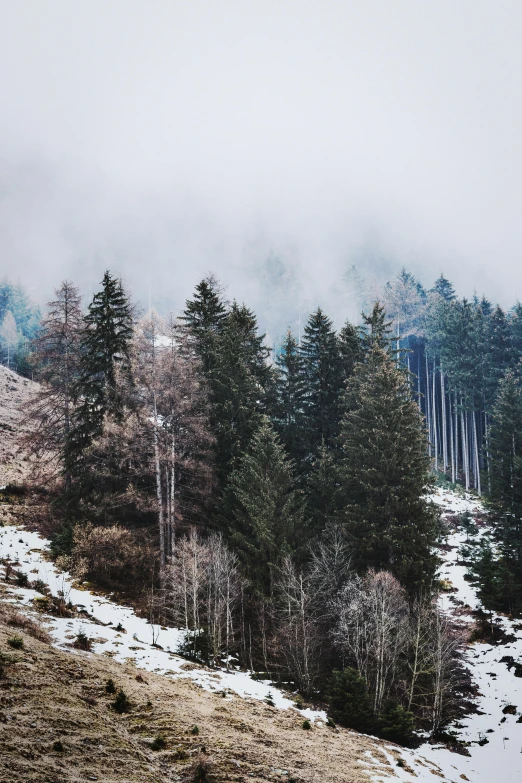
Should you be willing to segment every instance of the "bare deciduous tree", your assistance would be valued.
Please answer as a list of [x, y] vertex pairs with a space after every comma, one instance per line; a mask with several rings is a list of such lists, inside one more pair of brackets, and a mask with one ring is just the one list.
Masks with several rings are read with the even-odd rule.
[[81, 299], [78, 289], [70, 282], [64, 281], [55, 292], [55, 299], [48, 303], [48, 313], [42, 324], [41, 330], [33, 346], [33, 355], [37, 368], [37, 375], [41, 385], [26, 414], [35, 425], [26, 444], [41, 472], [47, 471], [52, 476], [63, 475], [67, 490], [71, 484], [71, 476], [67, 464], [67, 441], [71, 427], [71, 418], [74, 406], [74, 384], [78, 377], [80, 344], [83, 322], [81, 307]]
[[195, 528], [191, 528], [188, 536], [180, 538], [168, 569], [167, 590], [167, 602], [170, 607], [174, 622], [184, 627], [188, 638], [192, 638], [194, 654], [198, 655], [203, 638], [208, 645], [209, 657], [212, 662], [223, 656], [228, 660], [229, 654], [237, 647], [239, 626], [237, 619], [243, 581], [240, 576], [236, 556], [227, 549], [220, 535], [212, 535], [204, 540]]
[[369, 571], [363, 578], [357, 577], [348, 582], [339, 594], [337, 607], [339, 620], [336, 631], [337, 644], [353, 659], [359, 672], [365, 678], [372, 696], [374, 712], [379, 715], [384, 699], [390, 694], [397, 672], [399, 656], [404, 648], [407, 626], [408, 611], [405, 593], [399, 583], [389, 572], [383, 571], [379, 572]]

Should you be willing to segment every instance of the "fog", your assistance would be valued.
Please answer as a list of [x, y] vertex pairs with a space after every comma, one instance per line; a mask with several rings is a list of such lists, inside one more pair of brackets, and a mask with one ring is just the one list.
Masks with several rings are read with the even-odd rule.
[[[520, 99], [522, 6], [519, 2], [384, 0], [219, 0], [0, 0], [0, 274], [22, 282], [36, 300], [44, 301], [62, 277], [74, 278], [89, 296], [106, 267], [124, 276], [137, 297], [160, 308], [180, 307], [201, 275], [213, 269], [232, 297], [246, 298], [258, 307], [283, 306], [286, 289], [299, 299], [298, 311], [322, 303], [338, 319], [358, 308], [343, 281], [343, 273], [354, 264], [385, 279], [405, 265], [428, 286], [443, 271], [463, 295], [484, 292], [507, 307], [522, 295], [522, 103]], [[267, 276], [266, 260], [282, 281], [278, 296], [271, 297], [272, 278]]]

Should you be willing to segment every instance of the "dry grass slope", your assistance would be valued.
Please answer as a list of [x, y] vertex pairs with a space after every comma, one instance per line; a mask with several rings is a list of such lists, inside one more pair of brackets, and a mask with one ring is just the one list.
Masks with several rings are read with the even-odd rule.
[[[329, 783], [360, 783], [369, 779], [357, 762], [366, 750], [376, 751], [375, 743], [353, 732], [323, 728], [303, 731], [302, 716], [296, 711], [279, 711], [265, 704], [236, 697], [231, 699], [207, 692], [187, 679], [173, 681], [159, 675], [140, 673], [131, 666], [125, 666], [95, 655], [63, 652], [34, 637], [34, 629], [9, 626], [5, 608], [0, 621], [0, 650], [17, 656], [18, 662], [8, 668], [0, 683], [0, 779], [16, 783], [64, 783], [97, 780], [107, 783], [161, 783], [168, 781], [195, 781], [198, 777], [197, 764], [205, 758], [207, 770], [200, 780], [250, 782], [283, 780]], [[104, 692], [108, 677], [127, 694], [131, 705], [129, 712], [118, 715], [110, 706], [115, 697]], [[7, 643], [14, 633], [23, 638], [23, 650], [12, 650]], [[156, 737], [164, 738], [166, 748], [154, 751], [151, 746]], [[191, 733], [195, 725], [199, 733]]]

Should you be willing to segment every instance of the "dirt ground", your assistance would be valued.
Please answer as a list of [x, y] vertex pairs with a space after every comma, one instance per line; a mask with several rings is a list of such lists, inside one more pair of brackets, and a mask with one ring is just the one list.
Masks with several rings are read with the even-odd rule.
[[[106, 783], [164, 783], [168, 781], [272, 781], [361, 783], [369, 778], [358, 762], [367, 750], [379, 756], [378, 746], [373, 740], [347, 730], [324, 727], [304, 731], [302, 715], [293, 710], [281, 711], [260, 702], [229, 694], [225, 696], [209, 693], [187, 679], [171, 680], [87, 652], [61, 651], [30, 635], [26, 629], [7, 624], [9, 610], [3, 602], [3, 616], [0, 620], [0, 651], [17, 656], [18, 662], [8, 666], [0, 682], [0, 780], [12, 783], [64, 783], [97, 780]], [[127, 713], [118, 714], [110, 707], [115, 698], [104, 690], [109, 678], [128, 695], [131, 707]], [[7, 642], [15, 635], [23, 639], [23, 649], [13, 650]], [[151, 746], [156, 737], [165, 739], [165, 749], [153, 750]]]

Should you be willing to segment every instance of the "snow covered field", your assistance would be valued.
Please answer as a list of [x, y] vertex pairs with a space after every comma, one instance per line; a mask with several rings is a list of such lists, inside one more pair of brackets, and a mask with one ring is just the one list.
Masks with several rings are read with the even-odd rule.
[[[295, 708], [292, 699], [268, 683], [252, 679], [248, 673], [235, 670], [227, 671], [195, 667], [176, 654], [184, 633], [176, 629], [153, 628], [146, 620], [138, 617], [131, 608], [119, 605], [107, 598], [74, 587], [70, 575], [58, 572], [44, 556], [49, 544], [38, 535], [13, 526], [0, 527], [0, 558], [8, 558], [33, 580], [41, 579], [55, 596], [60, 590], [72, 604], [87, 611], [85, 617], [65, 618], [45, 617], [46, 625], [58, 647], [71, 650], [71, 654], [85, 655], [69, 646], [81, 629], [93, 642], [93, 653], [100, 655], [108, 655], [121, 662], [133, 661], [137, 667], [172, 677], [189, 677], [206, 689], [217, 691], [228, 690], [230, 699], [237, 695], [263, 700], [270, 694], [276, 706], [282, 709]], [[500, 659], [507, 654], [522, 662], [522, 624], [501, 618], [502, 626], [517, 640], [505, 645], [472, 644], [466, 652], [466, 659], [481, 693], [476, 703], [481, 714], [474, 714], [461, 721], [460, 738], [472, 743], [469, 757], [452, 753], [442, 746], [424, 745], [416, 751], [402, 750], [402, 758], [413, 774], [398, 766], [390, 752], [391, 746], [385, 752], [393, 768], [393, 772], [370, 753], [363, 763], [373, 783], [383, 783], [393, 776], [408, 783], [434, 780], [434, 776], [454, 782], [467, 779], [477, 783], [519, 780], [522, 774], [522, 723], [517, 723], [522, 711], [522, 678], [517, 678]], [[441, 599], [444, 609], [451, 612], [459, 605], [461, 618], [466, 618], [465, 604], [472, 609], [478, 606], [475, 590], [464, 578], [466, 567], [457, 564], [458, 550], [465, 538], [461, 532], [450, 535], [448, 542], [452, 548], [445, 554], [441, 576], [451, 582], [457, 592], [445, 594]], [[482, 510], [476, 499], [438, 490], [432, 498], [447, 513], [457, 513], [468, 510], [472, 513]], [[29, 614], [33, 613], [32, 600], [41, 595], [34, 590], [10, 586], [10, 599]], [[326, 720], [325, 712], [306, 710], [300, 711], [320, 728]], [[514, 714], [502, 712], [507, 705], [516, 708]], [[480, 746], [478, 740], [489, 740]]]

